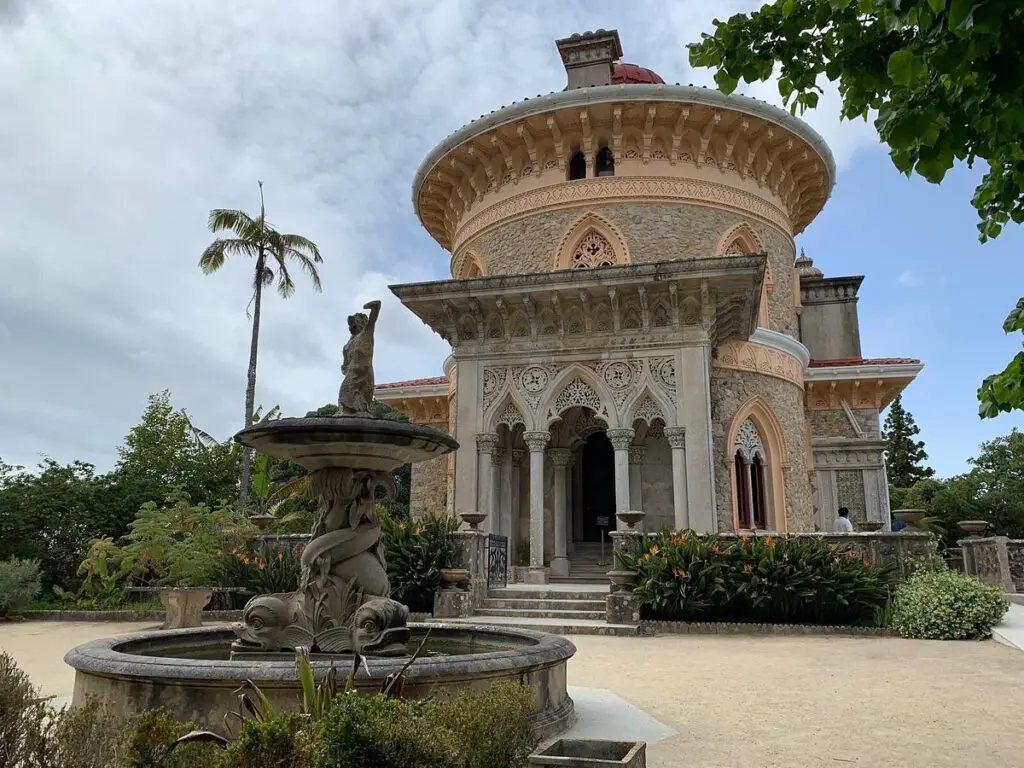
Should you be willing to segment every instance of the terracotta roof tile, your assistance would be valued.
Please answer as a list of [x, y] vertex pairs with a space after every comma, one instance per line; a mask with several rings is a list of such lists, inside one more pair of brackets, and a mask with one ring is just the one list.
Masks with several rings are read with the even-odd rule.
[[848, 359], [814, 360], [810, 361], [809, 367], [813, 368], [818, 367], [838, 367], [872, 365], [891, 365], [920, 364], [920, 360], [909, 358], [874, 358], [870, 359], [858, 358], [846, 358]]
[[410, 380], [384, 383], [376, 385], [376, 389], [393, 389], [412, 386], [419, 386], [442, 385], [448, 383], [448, 378], [445, 376]]

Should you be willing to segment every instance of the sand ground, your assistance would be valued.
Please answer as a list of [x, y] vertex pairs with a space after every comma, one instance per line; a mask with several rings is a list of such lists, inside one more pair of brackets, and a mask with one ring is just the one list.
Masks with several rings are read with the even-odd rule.
[[[695, 636], [644, 638], [572, 636], [579, 651], [569, 664], [569, 684], [610, 690], [676, 731], [674, 735], [648, 746], [648, 765], [652, 768], [799, 768], [823, 766], [991, 766], [1024, 768], [1024, 733], [1019, 716], [1024, 710], [1024, 652], [989, 641], [949, 643], [870, 638]], [[61, 662], [65, 651], [86, 640], [148, 628], [154, 624], [26, 622], [0, 625], [0, 647], [14, 657], [46, 695], [69, 697], [73, 689], [73, 671]]]

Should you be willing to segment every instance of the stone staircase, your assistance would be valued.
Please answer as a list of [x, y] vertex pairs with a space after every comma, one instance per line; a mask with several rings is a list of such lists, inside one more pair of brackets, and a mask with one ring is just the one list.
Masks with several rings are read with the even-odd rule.
[[577, 542], [574, 546], [574, 550], [570, 558], [570, 564], [569, 575], [565, 577], [551, 577], [550, 581], [554, 583], [577, 584], [608, 584], [607, 572], [613, 569], [613, 560], [611, 542], [605, 542], [603, 565], [601, 558], [601, 542]]

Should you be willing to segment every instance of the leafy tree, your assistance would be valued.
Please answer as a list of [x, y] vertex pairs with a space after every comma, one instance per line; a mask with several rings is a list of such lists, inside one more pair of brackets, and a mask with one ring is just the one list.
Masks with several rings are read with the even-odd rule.
[[[728, 94], [742, 81], [766, 81], [778, 67], [780, 94], [793, 112], [817, 106], [821, 76], [839, 84], [843, 119], [867, 118], [872, 110], [878, 112], [874, 123], [896, 167], [905, 174], [915, 173], [938, 184], [956, 161], [985, 160], [988, 169], [971, 200], [979, 215], [980, 241], [998, 236], [1006, 222], [1024, 222], [1024, 4], [1017, 0], [778, 0], [749, 15], [738, 13], [725, 22], [715, 19], [715, 32], [689, 48], [693, 66], [716, 67], [715, 82]], [[1024, 351], [1000, 373], [986, 378], [978, 392], [982, 418], [1024, 407]], [[1024, 298], [1003, 324], [1007, 333], [1024, 330]]]
[[[199, 260], [199, 266], [206, 275], [221, 269], [228, 256], [246, 256], [255, 260], [252, 285], [252, 329], [245, 401], [245, 426], [252, 425], [254, 416], [257, 357], [263, 289], [274, 284], [276, 277], [278, 293], [285, 299], [295, 292], [295, 285], [288, 270], [289, 261], [296, 264], [307, 274], [317, 292], [321, 290], [321, 282], [316, 265], [322, 263], [322, 257], [315, 243], [297, 234], [282, 234], [267, 222], [261, 181], [260, 183], [261, 205], [259, 216], [255, 218], [241, 210], [215, 209], [210, 212], [208, 226], [212, 233], [231, 231], [235, 237], [218, 238], [206, 248]], [[239, 496], [243, 504], [248, 504], [250, 486], [252, 453], [242, 449]]]
[[934, 474], [934, 469], [921, 465], [928, 457], [924, 449], [924, 443], [913, 438], [921, 432], [910, 412], [903, 408], [901, 394], [891, 404], [883, 427], [882, 436], [886, 443], [885, 451], [889, 484], [901, 488], [910, 488], [923, 478], [931, 478]]

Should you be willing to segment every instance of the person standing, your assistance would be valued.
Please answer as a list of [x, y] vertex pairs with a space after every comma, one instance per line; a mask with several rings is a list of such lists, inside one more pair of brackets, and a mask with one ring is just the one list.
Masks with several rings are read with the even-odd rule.
[[845, 507], [840, 507], [838, 510], [838, 515], [834, 524], [834, 532], [840, 533], [853, 532], [855, 528], [849, 518], [849, 510]]

